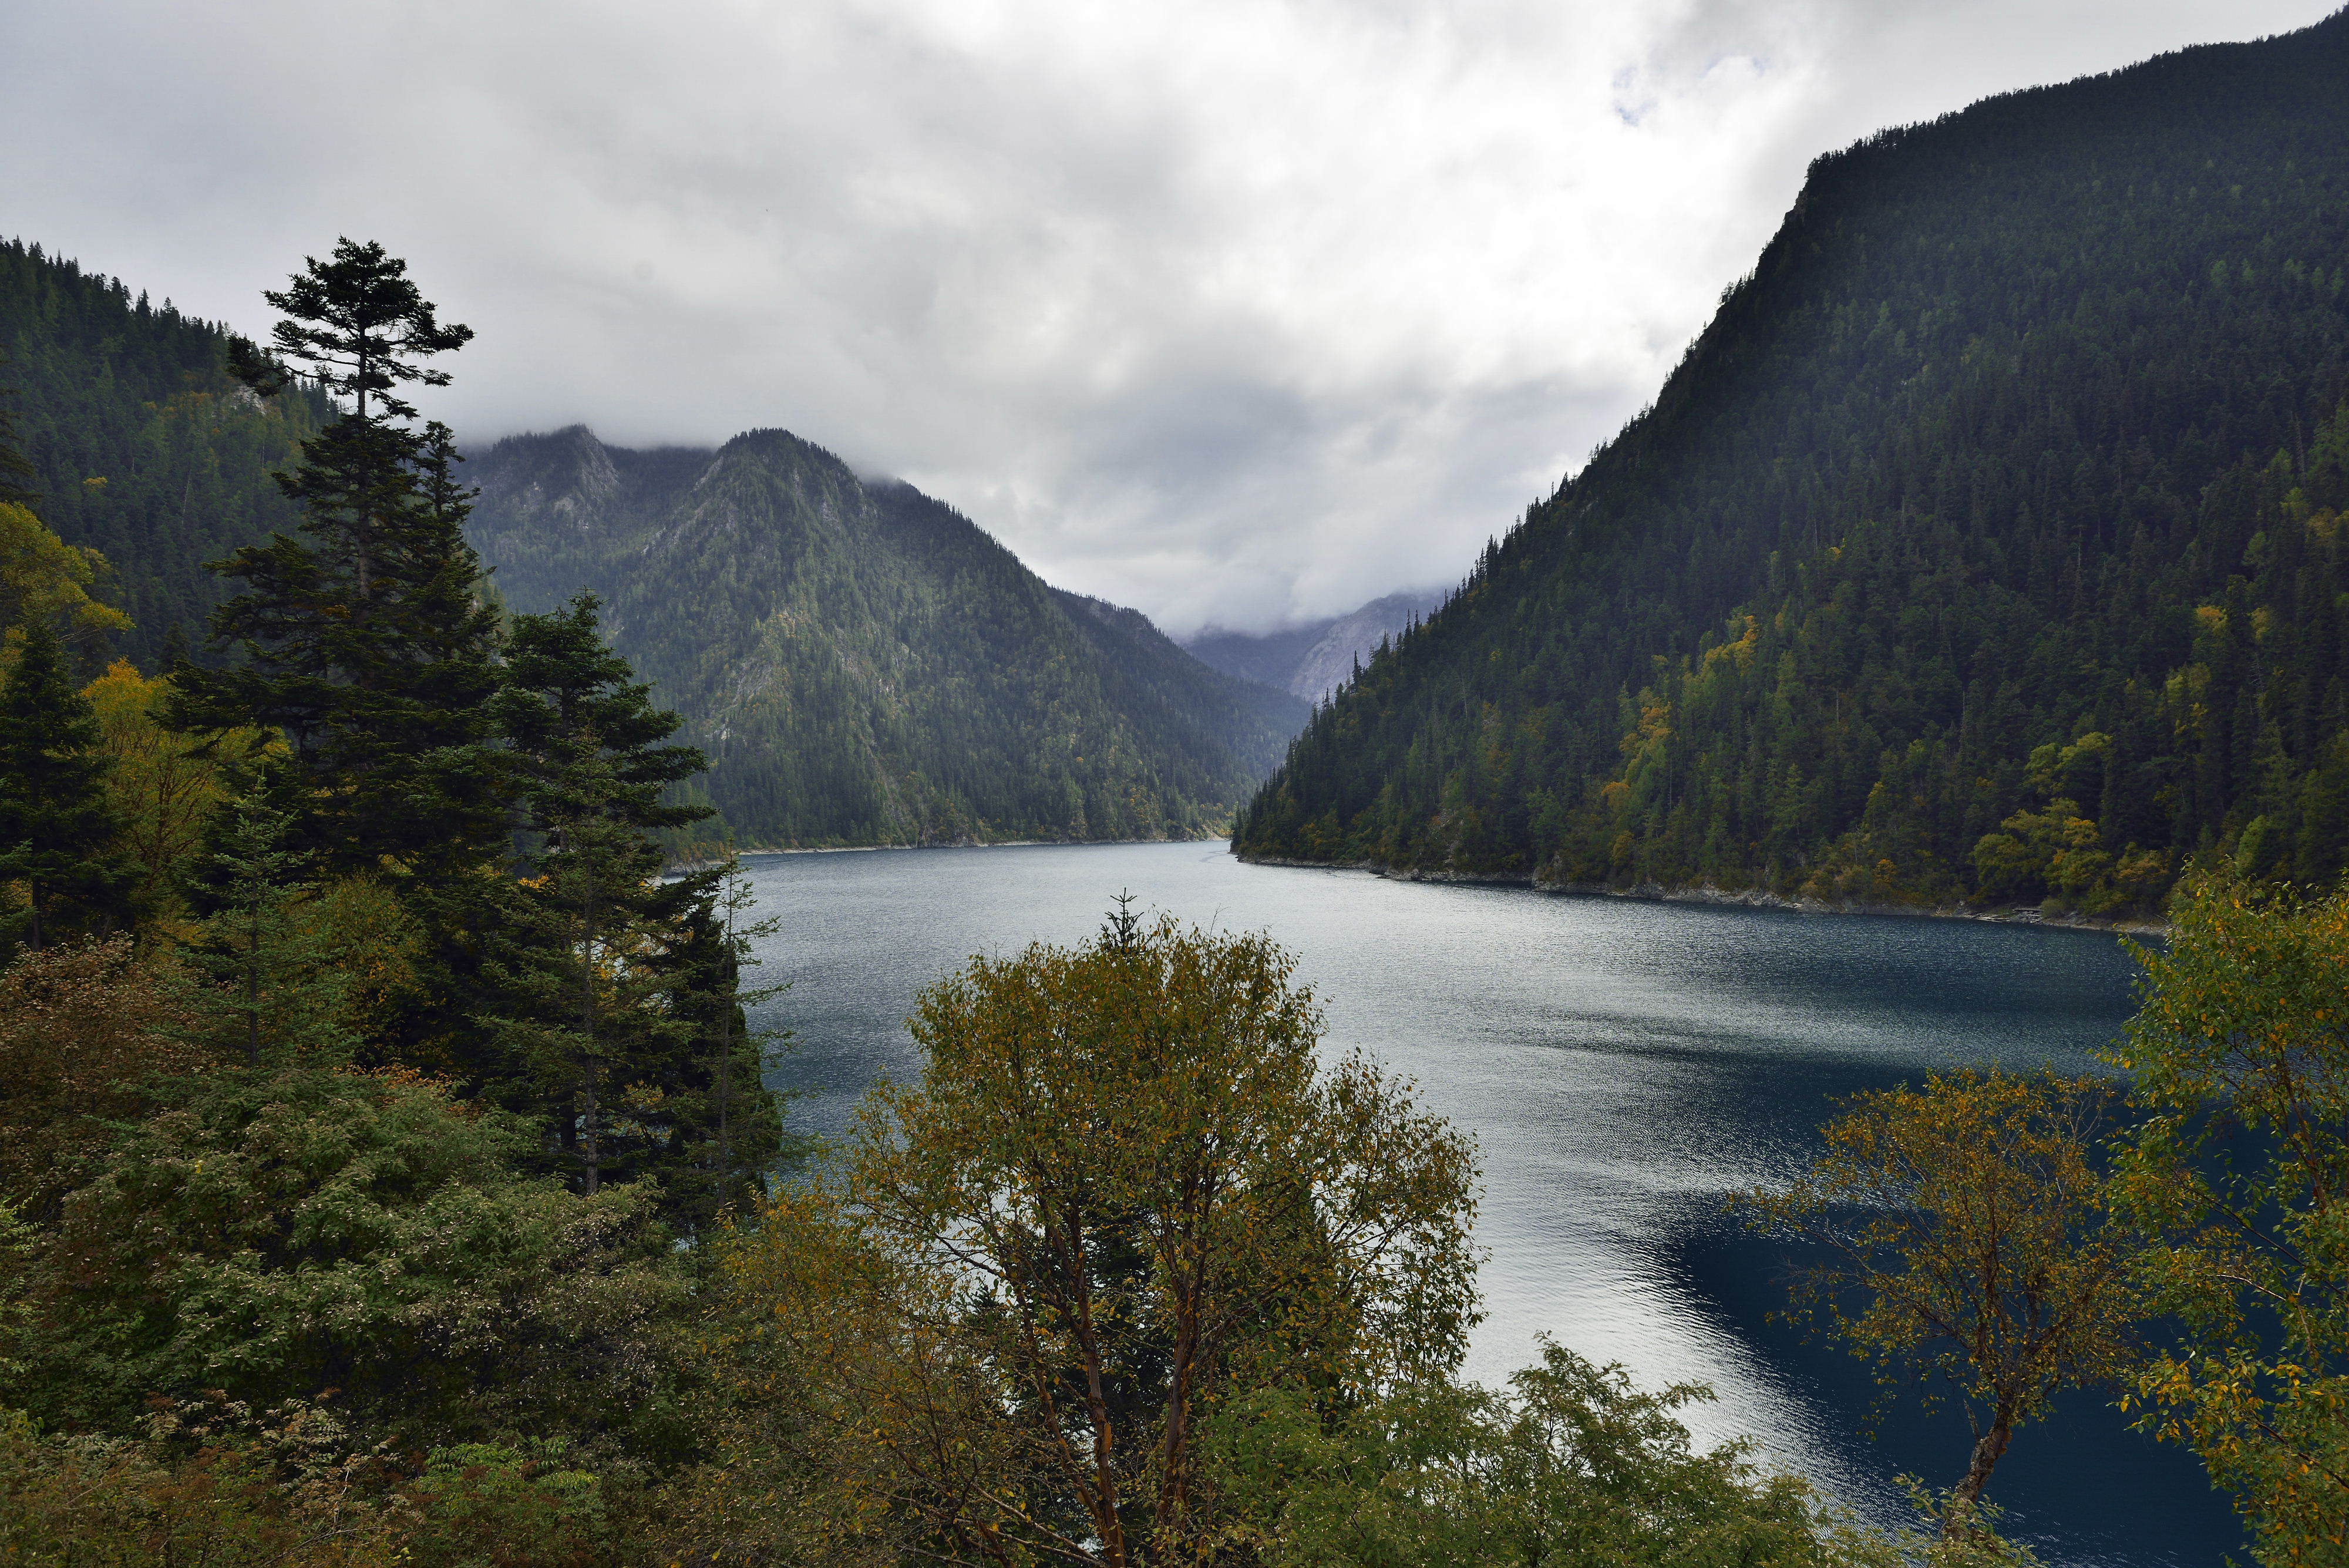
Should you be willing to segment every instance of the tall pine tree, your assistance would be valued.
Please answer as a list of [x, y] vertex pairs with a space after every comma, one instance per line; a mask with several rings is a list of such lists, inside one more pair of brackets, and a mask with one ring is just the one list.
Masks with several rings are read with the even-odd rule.
[[704, 1059], [680, 992], [693, 976], [676, 958], [690, 942], [689, 920], [709, 898], [709, 876], [662, 879], [662, 854], [651, 833], [707, 817], [707, 808], [662, 805], [664, 789], [702, 769], [699, 752], [667, 742], [679, 720], [652, 706], [647, 689], [599, 639], [595, 598], [583, 595], [564, 609], [512, 621], [503, 687], [493, 706], [521, 793], [530, 851], [523, 877], [502, 888], [483, 972], [496, 993], [482, 1020], [504, 1053], [498, 1075], [512, 1085], [532, 1085], [581, 1190], [591, 1193], [616, 1178], [693, 1163], [687, 1127], [703, 1090], [688, 1064]]
[[[445, 385], [449, 376], [420, 362], [470, 340], [469, 327], [440, 325], [398, 258], [347, 239], [266, 299], [288, 316], [274, 331], [274, 350], [336, 400], [344, 414], [303, 446], [304, 464], [276, 481], [305, 513], [297, 537], [281, 534], [213, 566], [245, 589], [212, 614], [213, 639], [242, 653], [232, 669], [175, 664], [174, 723], [209, 732], [253, 723], [281, 730], [290, 749], [272, 781], [273, 804], [294, 817], [293, 843], [326, 873], [386, 873], [430, 895], [467, 868], [494, 862], [504, 844], [506, 801], [484, 706], [498, 682], [493, 659], [497, 617], [475, 591], [481, 570], [461, 531], [470, 496], [453, 478], [454, 452], [445, 426], [408, 429], [417, 411], [399, 393], [405, 384]], [[240, 343], [233, 367], [259, 393], [282, 389], [294, 371]]]
[[11, 939], [36, 950], [63, 934], [105, 935], [128, 921], [136, 866], [113, 846], [119, 823], [104, 793], [105, 763], [95, 711], [66, 673], [62, 648], [47, 625], [33, 620], [21, 629], [17, 653], [0, 693], [0, 881], [21, 885], [24, 902], [6, 910], [5, 926]]

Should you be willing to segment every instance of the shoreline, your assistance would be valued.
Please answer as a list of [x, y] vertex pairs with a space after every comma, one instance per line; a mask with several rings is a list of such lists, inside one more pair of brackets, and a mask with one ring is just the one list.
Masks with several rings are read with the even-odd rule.
[[1607, 884], [1549, 882], [1528, 874], [1466, 874], [1393, 869], [1371, 861], [1318, 862], [1270, 856], [1246, 856], [1243, 863], [1313, 869], [1361, 871], [1391, 880], [1526, 888], [1554, 897], [1609, 898], [1632, 901], [1765, 909], [1808, 915], [1866, 915], [1923, 919], [1948, 919], [2160, 937], [2168, 933], [2166, 921], [2134, 919], [2108, 919], [2075, 914], [2050, 917], [2033, 905], [1982, 909], [1961, 904], [1926, 905], [1856, 899], [1809, 898], [1755, 889], [1725, 889], [1713, 884], [1671, 885], [1646, 881], [1624, 888]]
[[[1311, 861], [1268, 855], [1237, 857], [1246, 865], [1367, 873], [1387, 880], [1521, 888], [1553, 897], [1606, 898], [1639, 902], [1763, 909], [1806, 915], [1861, 915], [1918, 919], [1948, 919], [2153, 937], [2167, 936], [2168, 925], [2162, 920], [2115, 919], [2075, 914], [2050, 916], [2030, 905], [1984, 909], [1961, 904], [1924, 905], [1850, 898], [1830, 899], [1783, 895], [1761, 889], [1725, 889], [1713, 884], [1674, 885], [1649, 882], [1620, 888], [1607, 884], [1547, 882], [1529, 874], [1472, 874], [1416, 870], [1401, 871], [1370, 861]], [[988, 849], [1030, 847], [1098, 847], [1162, 844], [1209, 845], [1230, 842], [1227, 835], [1189, 838], [1147, 838], [1104, 840], [1002, 840], [937, 843], [771, 847], [739, 846], [743, 856], [834, 855], [946, 849]]]
[[1228, 835], [1216, 835], [1195, 838], [1161, 837], [1152, 838], [1061, 840], [965, 840], [924, 844], [889, 844], [798, 846], [737, 846], [737, 852], [742, 855], [823, 855], [947, 849], [986, 849], [1020, 847], [1083, 847], [1163, 844], [1203, 844], [1228, 843]]

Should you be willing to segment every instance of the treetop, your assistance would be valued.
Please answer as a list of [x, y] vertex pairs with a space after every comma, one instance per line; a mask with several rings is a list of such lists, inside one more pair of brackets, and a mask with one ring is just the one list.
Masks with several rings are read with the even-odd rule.
[[[440, 325], [434, 306], [407, 275], [407, 263], [371, 241], [361, 244], [343, 236], [326, 263], [308, 256], [305, 271], [293, 275], [286, 289], [264, 291], [264, 299], [291, 317], [275, 324], [270, 340], [278, 357], [309, 368], [321, 387], [334, 396], [352, 398], [355, 416], [365, 421], [373, 397], [383, 417], [413, 418], [418, 410], [395, 391], [403, 383], [446, 386], [449, 373], [418, 364], [422, 358], [455, 350], [473, 337], [472, 329], [460, 324]], [[231, 369], [249, 387], [264, 397], [282, 389], [291, 379], [290, 372], [243, 338], [232, 343]]]

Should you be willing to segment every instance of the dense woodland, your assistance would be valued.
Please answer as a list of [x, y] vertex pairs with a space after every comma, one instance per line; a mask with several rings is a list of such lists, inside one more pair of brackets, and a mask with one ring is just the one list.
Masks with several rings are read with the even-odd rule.
[[2349, 16], [2283, 38], [2190, 50], [2108, 76], [2002, 98], [1820, 158], [1782, 229], [1647, 410], [1486, 553], [1455, 597], [1319, 712], [1237, 829], [1243, 854], [1572, 884], [1696, 884], [1884, 903], [2039, 903], [2100, 915], [2152, 910], [2192, 857], [2223, 852], [2252, 875], [2328, 881], [2349, 858], [2349, 577], [2338, 521], [2349, 483]]
[[127, 612], [131, 624], [113, 633], [113, 649], [149, 670], [158, 669], [167, 648], [201, 649], [208, 614], [225, 593], [202, 564], [295, 524], [299, 514], [269, 478], [328, 417], [325, 400], [303, 389], [262, 404], [228, 375], [222, 361], [226, 332], [96, 274], [19, 239], [0, 243], [0, 395], [14, 416], [19, 448], [33, 464], [37, 514], [68, 544], [101, 551], [114, 579], [106, 598]]
[[[2349, 451], [2339, 373], [2340, 276], [2292, 246], [2149, 264], [2121, 294], [2065, 295], [2087, 252], [1958, 119], [1926, 190], [1897, 137], [1821, 171], [1816, 254], [1797, 221], [1660, 404], [1317, 718], [1247, 824], [1252, 841], [1467, 873], [1748, 877], [1831, 891], [2167, 904], [2137, 1013], [2095, 1077], [1954, 1071], [1842, 1104], [1806, 1168], [1734, 1203], [1788, 1249], [1795, 1314], [1870, 1361], [1890, 1389], [1961, 1403], [1971, 1428], [1904, 1531], [1857, 1521], [1743, 1444], [1701, 1449], [1681, 1420], [1701, 1388], [1651, 1389], [1556, 1345], [1497, 1390], [1460, 1380], [1475, 1295], [1476, 1149], [1375, 1063], [1325, 1049], [1320, 1009], [1270, 936], [1194, 931], [1115, 899], [1092, 940], [978, 958], [924, 990], [909, 1023], [919, 1074], [874, 1087], [838, 1147], [801, 1147], [763, 1082], [754, 909], [691, 784], [708, 761], [613, 643], [596, 595], [504, 605], [476, 556], [452, 434], [416, 407], [467, 340], [379, 246], [344, 241], [267, 297], [284, 317], [264, 347], [212, 335], [217, 407], [291, 443], [269, 483], [285, 525], [212, 558], [201, 657], [134, 661], [136, 552], [119, 563], [47, 523], [70, 431], [28, 459], [0, 428], [0, 1559], [43, 1568], [718, 1568], [718, 1564], [1150, 1568], [2024, 1568], [1992, 1505], [2013, 1434], [2084, 1392], [2199, 1458], [2271, 1568], [2349, 1564], [2349, 1039], [2340, 1023], [2349, 896], [2282, 884], [2336, 877], [2342, 854], [2339, 523]], [[2043, 248], [2004, 285], [2064, 311], [1982, 315], [1953, 372], [1904, 361], [1899, 321], [1816, 282], [1869, 264], [1868, 181], [1944, 219], [1962, 166]], [[759, 521], [743, 576], [860, 505], [947, 558], [978, 545], [935, 504], [832, 478], [812, 450], [774, 434], [695, 471], [708, 584], [727, 527]], [[2198, 54], [2067, 92], [2272, 130], [2333, 112], [2341, 23], [2278, 45]], [[1047, 593], [1020, 611], [1102, 658], [1088, 678], [1133, 710], [1193, 691], [1124, 610]], [[2322, 237], [2322, 209], [2271, 199], [2328, 189], [2279, 157], [2221, 200], [2195, 186], [2114, 233], [2145, 248], [2257, 198], [2279, 234]], [[1776, 421], [1835, 434], [1837, 458], [1731, 460], [1708, 444]], [[901, 620], [999, 603], [877, 573], [863, 605]], [[1712, 630], [1679, 651], [1614, 637], [1667, 622], [1677, 594], [1711, 596]], [[1393, 779], [1334, 771], [1417, 722]], [[1351, 816], [1298, 804], [1328, 778], [1373, 791]], [[1588, 763], [1568, 794], [1511, 768], [1562, 755]], [[1555, 612], [1531, 659], [1506, 657], [1525, 604]], [[2046, 150], [2049, 93], [1996, 104]], [[1621, 669], [1587, 701], [1564, 682], [1604, 654]], [[1776, 287], [1803, 308], [1791, 341], [1758, 312]], [[1837, 382], [1785, 345], [1844, 344]], [[1450, 703], [1475, 751], [1444, 773]], [[1729, 524], [1728, 496], [1793, 531]], [[139, 321], [118, 287], [72, 296]], [[1437, 793], [1419, 828], [1400, 780]]]
[[833, 455], [780, 430], [745, 433], [717, 452], [614, 450], [579, 429], [510, 439], [475, 455], [468, 472], [482, 488], [472, 534], [505, 596], [518, 607], [543, 608], [585, 588], [604, 596], [612, 640], [687, 718], [688, 736], [709, 753], [708, 796], [743, 840], [763, 846], [1196, 837], [1221, 831], [1308, 714], [1304, 703], [1199, 664], [1137, 614], [1050, 588], [968, 518], [906, 484], [862, 480]]
[[[628, 452], [574, 431], [498, 442], [460, 471], [482, 494], [469, 525], [500, 597], [520, 610], [551, 611], [584, 590], [602, 596], [605, 631], [674, 709], [712, 764], [691, 789], [742, 842], [768, 846], [1198, 837], [1222, 831], [1309, 714], [1305, 703], [1198, 664], [1137, 615], [1051, 590], [968, 519], [906, 485], [862, 482], [829, 453], [779, 431], [755, 432], [723, 448]], [[102, 599], [129, 614], [107, 646], [150, 671], [179, 653], [210, 662], [205, 619], [226, 591], [203, 564], [294, 526], [300, 514], [270, 479], [329, 418], [328, 405], [306, 385], [259, 400], [224, 369], [228, 333], [21, 241], [0, 244], [0, 389], [9, 400], [42, 520], [70, 545], [99, 552]]]

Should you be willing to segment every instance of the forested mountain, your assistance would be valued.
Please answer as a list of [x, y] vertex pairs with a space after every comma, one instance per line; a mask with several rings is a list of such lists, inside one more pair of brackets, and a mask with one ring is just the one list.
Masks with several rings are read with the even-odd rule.
[[613, 643], [688, 720], [686, 736], [709, 754], [709, 794], [747, 843], [792, 845], [1192, 836], [1217, 831], [1306, 717], [1302, 702], [1218, 674], [1181, 651], [1138, 614], [1051, 589], [968, 519], [902, 483], [865, 483], [831, 454], [781, 431], [750, 431], [715, 452], [615, 450], [579, 429], [510, 439], [475, 455], [467, 476], [481, 487], [472, 537], [514, 608], [540, 610], [583, 588], [601, 595]]
[[1228, 674], [1278, 688], [1310, 702], [1319, 702], [1351, 677], [1356, 662], [1368, 660], [1381, 642], [1400, 635], [1439, 606], [1441, 596], [1424, 592], [1398, 592], [1371, 601], [1345, 616], [1327, 618], [1299, 628], [1266, 634], [1236, 633], [1209, 628], [1186, 640], [1184, 646], [1199, 659]]
[[1288, 740], [1301, 728], [1310, 711], [1307, 703], [1264, 683], [1232, 678], [1200, 660], [1162, 632], [1141, 612], [1093, 597], [1054, 588], [1052, 597], [1100, 657], [1103, 693], [1113, 706], [1152, 732], [1184, 737], [1187, 747], [1227, 744], [1258, 780], [1281, 762]]
[[1288, 679], [1308, 652], [1335, 621], [1329, 618], [1276, 632], [1256, 634], [1226, 631], [1211, 626], [1185, 640], [1184, 647], [1197, 659], [1233, 677], [1286, 690]]
[[202, 563], [295, 525], [298, 514], [268, 476], [294, 461], [299, 444], [329, 417], [323, 398], [299, 387], [263, 403], [239, 386], [222, 369], [227, 331], [130, 292], [129, 286], [16, 239], [0, 243], [0, 392], [15, 419], [18, 443], [38, 472], [38, 515], [68, 544], [102, 551], [115, 574], [101, 594], [129, 613], [134, 625], [114, 635], [114, 650], [153, 670], [175, 626], [191, 646], [202, 646], [208, 612], [226, 595]]
[[[906, 486], [864, 484], [833, 458], [776, 431], [743, 438], [720, 451], [611, 449], [583, 430], [502, 442], [472, 465], [487, 491], [474, 527], [501, 593], [517, 610], [550, 609], [584, 587], [609, 600], [607, 628], [668, 701], [683, 705], [714, 764], [704, 784], [746, 838], [771, 845], [1201, 835], [1220, 827], [1306, 720], [1306, 704], [1202, 666], [1135, 614], [1052, 591], [966, 519]], [[0, 243], [0, 387], [36, 473], [39, 516], [67, 543], [102, 551], [112, 574], [93, 590], [130, 615], [108, 649], [155, 671], [181, 646], [202, 655], [207, 617], [226, 593], [203, 564], [294, 527], [299, 515], [272, 479], [331, 415], [322, 398], [301, 385], [263, 401], [225, 372], [226, 331], [20, 241]]]
[[2349, 851], [2349, 13], [2287, 37], [2189, 50], [2104, 77], [2003, 97], [1818, 159], [1795, 207], [1647, 410], [1485, 554], [1455, 597], [1318, 715], [1239, 825], [1240, 853], [1572, 884], [1702, 883], [1884, 901], [2049, 900], [2101, 913], [2152, 905], [2196, 853], [2224, 853], [2259, 877], [2333, 877]]

